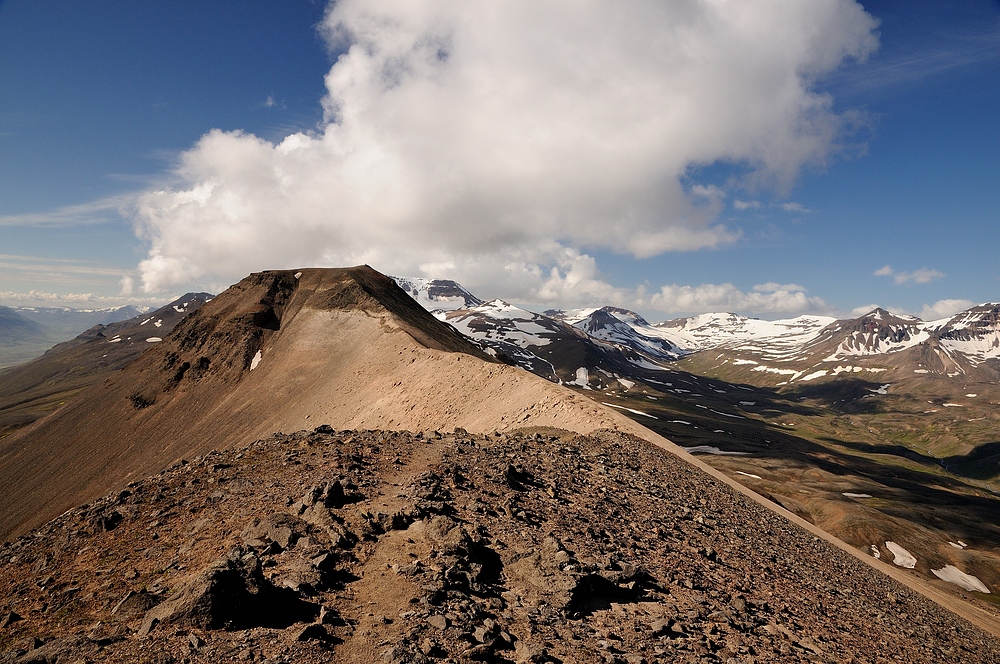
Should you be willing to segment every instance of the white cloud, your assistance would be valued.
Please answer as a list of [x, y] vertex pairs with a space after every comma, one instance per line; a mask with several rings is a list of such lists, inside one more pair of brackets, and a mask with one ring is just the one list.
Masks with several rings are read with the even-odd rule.
[[874, 272], [872, 276], [893, 276], [895, 272], [890, 265], [886, 265]]
[[770, 313], [786, 314], [829, 311], [829, 307], [820, 297], [808, 297], [802, 287], [793, 284], [783, 285], [771, 283], [754, 286], [753, 291], [748, 293], [741, 291], [731, 283], [719, 284], [704, 284], [697, 286], [664, 286], [650, 298], [650, 307], [667, 313], [701, 313], [705, 312]]
[[918, 284], [926, 284], [944, 278], [945, 274], [935, 269], [922, 268], [911, 272], [899, 271], [894, 270], [891, 266], [887, 265], [873, 272], [873, 276], [892, 277], [895, 284], [900, 285], [904, 285], [913, 283]]
[[0, 291], [0, 305], [16, 307], [25, 306], [36, 306], [82, 308], [103, 308], [119, 306], [130, 304], [160, 306], [177, 298], [174, 297], [144, 297], [140, 298], [128, 296], [106, 296], [88, 292], [84, 293], [66, 293], [60, 294], [37, 290], [32, 290], [27, 292], [5, 291]]
[[156, 292], [194, 283], [225, 285], [256, 269], [368, 263], [385, 272], [457, 278], [472, 287], [489, 285], [491, 276], [505, 276], [522, 292], [580, 298], [615, 290], [594, 275], [580, 277], [589, 247], [648, 257], [668, 251], [705, 249], [734, 241], [740, 233], [717, 222], [726, 192], [689, 181], [690, 168], [722, 161], [745, 166], [755, 181], [787, 186], [804, 164], [822, 162], [834, 148], [842, 125], [829, 96], [812, 91], [813, 82], [849, 57], [863, 58], [876, 47], [875, 22], [854, 0], [672, 1], [543, 3], [515, 0], [453, 3], [436, 0], [341, 1], [330, 6], [323, 26], [329, 41], [343, 52], [326, 77], [325, 123], [315, 134], [294, 134], [275, 144], [247, 133], [212, 130], [181, 157], [171, 187], [142, 194], [134, 210], [137, 233], [151, 245], [139, 268], [142, 290]]
[[96, 224], [113, 222], [121, 224], [121, 217], [129, 213], [134, 203], [135, 195], [125, 194], [101, 199], [87, 203], [66, 206], [43, 212], [8, 215], [0, 215], [0, 226], [70, 226]]
[[873, 303], [873, 304], [864, 305], [856, 307], [850, 311], [853, 317], [859, 317], [869, 313], [876, 309], [880, 307], [881, 305]]
[[743, 211], [749, 209], [758, 209], [761, 207], [761, 203], [756, 200], [747, 201], [739, 200], [733, 200], [733, 207], [737, 210]]
[[940, 300], [931, 305], [924, 305], [919, 315], [920, 318], [927, 321], [938, 320], [949, 317], [973, 307], [975, 303], [969, 300], [961, 299], [947, 299]]
[[131, 296], [134, 292], [134, 281], [133, 277], [127, 275], [123, 275], [119, 282], [121, 296]]

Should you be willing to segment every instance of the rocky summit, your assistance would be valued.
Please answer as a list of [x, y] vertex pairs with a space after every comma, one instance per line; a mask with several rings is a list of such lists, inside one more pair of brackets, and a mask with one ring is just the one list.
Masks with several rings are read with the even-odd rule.
[[999, 662], [1000, 641], [663, 449], [626, 433], [605, 431], [582, 435], [556, 429], [532, 428], [502, 433], [339, 431], [325, 425], [193, 457], [75, 509], [0, 547], [0, 662], [461, 662]]

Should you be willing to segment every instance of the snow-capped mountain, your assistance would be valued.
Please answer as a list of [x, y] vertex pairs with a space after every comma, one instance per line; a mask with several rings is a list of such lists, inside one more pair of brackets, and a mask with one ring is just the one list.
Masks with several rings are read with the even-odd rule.
[[551, 355], [551, 349], [545, 349], [554, 343], [558, 346], [583, 342], [583, 336], [564, 323], [540, 314], [536, 314], [497, 299], [471, 308], [434, 312], [438, 318], [452, 325], [466, 336], [476, 341], [493, 355], [504, 356], [526, 369], [551, 380], [560, 381], [556, 368], [544, 355]]
[[713, 368], [732, 380], [778, 386], [793, 383], [832, 379], [845, 374], [875, 379], [890, 371], [897, 377], [918, 374], [961, 376], [982, 380], [1000, 379], [1000, 305], [984, 304], [950, 318], [929, 322], [877, 308], [857, 318], [841, 320], [825, 316], [807, 315], [772, 322], [730, 313], [709, 313], [652, 324], [636, 313], [619, 307], [531, 312], [500, 300], [484, 302], [453, 281], [395, 278], [398, 283], [428, 309], [489, 351], [551, 380], [595, 387], [617, 380], [629, 382], [674, 369], [676, 361], [684, 359], [684, 367], [701, 371]]
[[[721, 363], [741, 368], [745, 377], [750, 371], [770, 375], [777, 385], [836, 377], [841, 374], [878, 374], [889, 372], [896, 378], [922, 374], [957, 376], [982, 381], [994, 381], [1000, 378], [1000, 326], [997, 322], [998, 305], [988, 304], [975, 307], [950, 318], [929, 322], [877, 308], [855, 319], [835, 320], [818, 317], [803, 317], [789, 321], [756, 321], [757, 330], [752, 330], [745, 338], [725, 339], [730, 333], [741, 326], [733, 323], [740, 317], [729, 318], [730, 325], [718, 325], [715, 336], [699, 330], [702, 349], [723, 350]], [[730, 379], [738, 378], [730, 369], [725, 372]]]
[[623, 348], [628, 348], [650, 359], [655, 363], [668, 362], [676, 359], [692, 350], [679, 343], [678, 339], [662, 332], [648, 323], [639, 315], [628, 310], [615, 307], [606, 307], [596, 310], [573, 324], [574, 327], [583, 331], [592, 338], [611, 343]]
[[820, 316], [802, 316], [792, 319], [768, 321], [727, 313], [707, 313], [701, 315], [657, 323], [652, 327], [677, 340], [678, 344], [692, 351], [713, 349], [722, 347], [760, 353], [768, 360], [783, 360], [795, 356], [805, 346], [817, 338], [823, 329], [835, 322], [835, 318]]
[[433, 313], [440, 311], [449, 311], [479, 306], [484, 302], [453, 280], [443, 280], [409, 277], [391, 277], [397, 284], [424, 308]]

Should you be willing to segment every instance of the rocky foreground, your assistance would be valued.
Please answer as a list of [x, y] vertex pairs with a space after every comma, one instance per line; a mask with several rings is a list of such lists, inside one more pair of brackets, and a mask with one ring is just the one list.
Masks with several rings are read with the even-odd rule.
[[490, 435], [338, 431], [323, 426], [314, 431], [274, 436], [239, 449], [197, 457], [65, 515], [0, 549], [0, 662], [431, 662], [435, 661], [604, 662], [998, 662], [1000, 641], [742, 496], [666, 451], [621, 433], [601, 433], [588, 437], [552, 430]]

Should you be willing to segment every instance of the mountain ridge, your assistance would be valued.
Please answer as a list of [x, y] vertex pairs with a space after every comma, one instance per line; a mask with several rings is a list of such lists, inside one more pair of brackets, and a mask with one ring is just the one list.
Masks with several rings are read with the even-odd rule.
[[185, 318], [162, 341], [46, 417], [0, 441], [0, 483], [10, 488], [0, 496], [0, 537], [19, 532], [113, 486], [210, 449], [284, 430], [296, 430], [320, 419], [345, 428], [432, 428], [462, 426], [475, 432], [531, 425], [555, 425], [584, 433], [601, 428], [642, 429], [627, 418], [495, 360], [449, 326], [441, 324], [385, 276], [365, 267], [276, 271], [252, 274]]

